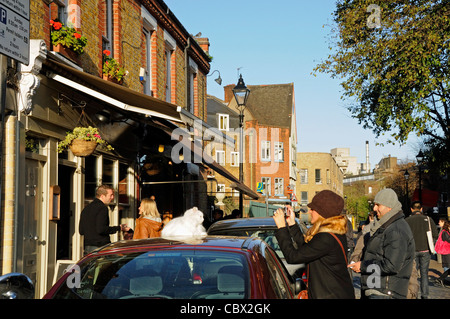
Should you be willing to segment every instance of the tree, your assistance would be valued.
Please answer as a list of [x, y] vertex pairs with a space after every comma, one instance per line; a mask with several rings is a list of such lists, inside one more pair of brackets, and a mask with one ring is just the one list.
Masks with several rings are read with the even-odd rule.
[[450, 46], [450, 0], [407, 0], [399, 1], [351, 0], [338, 0], [334, 14], [335, 27], [331, 32], [335, 40], [333, 53], [315, 68], [315, 72], [329, 73], [333, 78], [342, 78], [343, 99], [351, 100], [348, 109], [364, 128], [370, 129], [378, 136], [390, 133], [392, 138], [388, 142], [393, 143], [398, 142], [402, 144], [407, 140], [410, 133], [423, 137], [426, 142], [442, 145], [447, 163], [447, 170], [450, 146], [450, 93], [449, 82], [450, 64], [449, 60]]

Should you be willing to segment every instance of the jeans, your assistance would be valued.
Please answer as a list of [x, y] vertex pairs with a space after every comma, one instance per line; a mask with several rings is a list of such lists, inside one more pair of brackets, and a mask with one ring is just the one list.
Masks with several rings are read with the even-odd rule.
[[428, 298], [429, 292], [429, 281], [428, 277], [429, 267], [431, 256], [430, 252], [426, 251], [427, 252], [416, 252], [415, 254], [416, 266], [420, 274], [420, 286], [421, 298]]

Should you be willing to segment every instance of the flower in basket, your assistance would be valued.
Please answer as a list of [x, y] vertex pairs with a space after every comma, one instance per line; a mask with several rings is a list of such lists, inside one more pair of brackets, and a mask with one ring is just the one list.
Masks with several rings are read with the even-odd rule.
[[72, 132], [67, 132], [66, 136], [64, 140], [58, 143], [58, 152], [60, 153], [62, 152], [71, 145], [73, 140], [77, 139], [81, 139], [87, 141], [95, 141], [98, 145], [102, 145], [104, 147], [108, 150], [113, 150], [114, 148], [110, 145], [103, 139], [101, 137], [97, 128], [89, 126], [90, 127], [75, 127]]
[[79, 55], [83, 53], [84, 49], [87, 44], [87, 38], [81, 35], [75, 28], [66, 26], [60, 22], [56, 20], [50, 20], [51, 30], [51, 41], [54, 46], [60, 44], [63, 46], [72, 50]]
[[103, 75], [107, 75], [109, 78], [114, 79], [119, 82], [123, 80], [123, 79], [128, 73], [114, 58], [110, 57], [111, 52], [108, 50], [104, 50], [103, 53]]

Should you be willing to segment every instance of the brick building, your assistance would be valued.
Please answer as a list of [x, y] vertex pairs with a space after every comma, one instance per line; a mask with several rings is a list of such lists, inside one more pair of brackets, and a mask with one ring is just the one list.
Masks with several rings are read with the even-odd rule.
[[297, 153], [297, 159], [299, 175], [296, 185], [296, 192], [300, 206], [304, 206], [311, 202], [315, 194], [323, 190], [330, 190], [342, 196], [344, 195], [343, 182], [344, 173], [334, 157], [329, 153], [306, 152]]
[[[78, 232], [79, 217], [83, 207], [94, 198], [96, 186], [109, 183], [115, 190], [115, 200], [110, 206], [110, 220], [112, 225], [127, 224], [133, 227], [140, 199], [154, 194], [160, 212], [171, 211], [175, 217], [194, 205], [206, 212], [206, 168], [216, 170], [235, 182], [237, 187], [245, 188], [230, 173], [213, 161], [208, 161], [196, 151], [191, 140], [193, 135], [201, 136], [207, 128], [206, 77], [210, 70], [209, 41], [200, 38], [201, 46], [190, 34], [162, 0], [101, 0], [30, 0], [30, 62], [28, 66], [9, 60], [5, 114], [2, 124], [4, 140], [2, 144], [3, 157], [0, 231], [2, 244], [0, 255], [1, 273], [22, 272], [29, 276], [36, 285], [36, 297], [40, 297], [48, 290], [60, 269], [58, 265], [72, 262], [81, 258], [83, 242]], [[76, 156], [70, 149], [58, 155], [58, 143], [64, 139], [68, 130], [88, 124], [97, 127], [105, 140], [115, 148], [111, 151], [98, 147], [90, 156]], [[76, 33], [86, 37], [87, 43], [82, 54], [63, 53], [51, 40], [50, 20], [74, 27]], [[127, 72], [120, 85], [102, 78], [105, 52], [110, 52], [109, 57], [115, 59]], [[111, 241], [119, 240], [122, 234], [111, 235]]]
[[[248, 85], [250, 93], [244, 112], [244, 184], [249, 186], [254, 192], [261, 188], [262, 196], [259, 200], [264, 201], [265, 199], [280, 200], [290, 199], [289, 188], [295, 191], [296, 171], [296, 148], [297, 142], [295, 112], [294, 85], [290, 84], [262, 85]], [[230, 110], [236, 111], [236, 103], [232, 91], [234, 85], [224, 86], [225, 94], [224, 101]], [[238, 154], [239, 134], [235, 134], [236, 148], [233, 152]], [[244, 200], [244, 215], [250, 204], [250, 199]], [[235, 172], [238, 177], [238, 171], [236, 167]], [[227, 158], [232, 154], [226, 154]], [[234, 132], [239, 133], [235, 128]], [[239, 114], [237, 112], [234, 118]]]

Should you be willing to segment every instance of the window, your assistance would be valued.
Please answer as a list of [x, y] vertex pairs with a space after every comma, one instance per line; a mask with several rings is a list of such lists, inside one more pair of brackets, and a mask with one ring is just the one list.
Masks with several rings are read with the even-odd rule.
[[271, 160], [270, 153], [270, 141], [262, 141], [261, 144], [261, 160], [264, 161], [269, 161]]
[[327, 184], [331, 184], [331, 178], [330, 171], [328, 168], [326, 171], [326, 180]]
[[275, 142], [274, 145], [274, 161], [277, 162], [283, 162], [284, 160], [284, 151], [283, 142]]
[[221, 150], [216, 150], [216, 162], [221, 165], [224, 165], [225, 163], [225, 151]]
[[143, 31], [145, 42], [145, 54], [146, 64], [144, 69], [145, 71], [145, 77], [142, 79], [144, 91], [144, 94], [148, 95], [152, 95], [151, 84], [151, 33], [149, 30], [145, 29]]
[[321, 169], [315, 169], [315, 183], [318, 184], [322, 184], [321, 175]]
[[171, 65], [172, 51], [170, 48], [166, 48], [165, 53], [166, 73], [166, 102], [171, 102]]
[[222, 131], [228, 131], [229, 129], [229, 115], [227, 114], [217, 114], [218, 118], [218, 129]]
[[275, 178], [274, 181], [274, 190], [275, 196], [283, 196], [284, 194], [284, 179], [282, 178]]
[[271, 195], [271, 181], [270, 177], [262, 177], [262, 184], [263, 188], [262, 193], [269, 196]]
[[308, 192], [306, 191], [302, 191], [301, 194], [301, 199], [300, 204], [303, 205], [307, 205], [308, 203]]
[[111, 54], [112, 57], [113, 47], [113, 5], [112, 0], [105, 0], [103, 4], [104, 6], [104, 13], [105, 11], [104, 18], [105, 16], [104, 23], [104, 31], [102, 35], [102, 50], [108, 50], [112, 53]]
[[308, 184], [308, 169], [300, 169], [300, 183], [303, 184]]
[[240, 166], [239, 165], [239, 152], [231, 152], [231, 166], [236, 167]]

